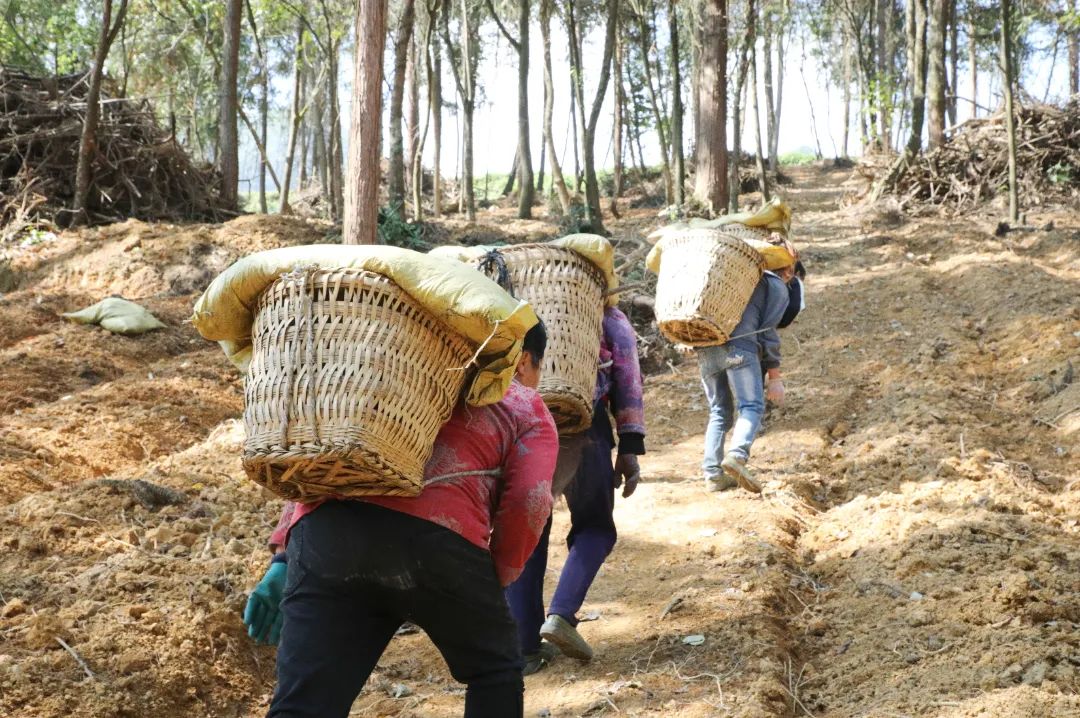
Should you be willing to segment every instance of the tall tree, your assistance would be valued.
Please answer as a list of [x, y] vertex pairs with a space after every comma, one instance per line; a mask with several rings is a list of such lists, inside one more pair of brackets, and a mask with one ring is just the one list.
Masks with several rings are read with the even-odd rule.
[[91, 70], [86, 101], [87, 107], [79, 142], [73, 219], [75, 224], [85, 223], [88, 219], [87, 209], [93, 162], [97, 151], [97, 131], [101, 112], [100, 95], [105, 63], [108, 57], [109, 51], [120, 29], [123, 25], [128, 6], [127, 0], [121, 0], [114, 22], [112, 16], [112, 0], [103, 0], [101, 28], [93, 65]]
[[570, 194], [566, 184], [558, 154], [555, 149], [552, 124], [553, 116], [554, 93], [552, 73], [551, 50], [550, 23], [553, 10], [553, 0], [540, 0], [540, 25], [543, 49], [544, 67], [543, 77], [544, 88], [543, 135], [551, 165], [552, 183], [562, 211], [567, 214], [570, 210], [571, 202]]
[[756, 158], [759, 186], [763, 201], [769, 201], [771, 196], [768, 177], [765, 164], [761, 132], [761, 124], [758, 95], [757, 51], [756, 47], [751, 47], [750, 54], [750, 81], [749, 90], [751, 97], [751, 105], [754, 122], [754, 137], [756, 144]]
[[[436, 218], [441, 216], [442, 210], [441, 152], [442, 146], [442, 57], [439, 41], [429, 40], [426, 52], [428, 101], [431, 115], [431, 126], [433, 134], [433, 156], [432, 203], [433, 213]], [[442, 0], [430, 0], [427, 5], [429, 29], [434, 37], [440, 14], [445, 11]]]
[[477, 93], [476, 75], [480, 52], [478, 30], [480, 24], [477, 9], [465, 0], [460, 0], [458, 26], [460, 41], [455, 43], [449, 32], [449, 7], [442, 15], [442, 31], [458, 93], [461, 99], [462, 131], [462, 172], [459, 202], [469, 222], [475, 221], [475, 199], [473, 181], [474, 147], [473, 123]]
[[728, 161], [728, 211], [733, 213], [738, 211], [738, 204], [741, 187], [739, 172], [742, 153], [742, 136], [743, 132], [742, 115], [742, 101], [749, 65], [749, 51], [754, 42], [754, 29], [756, 13], [755, 0], [747, 0], [745, 30], [742, 41], [738, 43], [735, 72], [735, 88], [732, 94], [733, 104], [732, 111], [733, 145], [731, 155]]
[[1080, 92], [1080, 0], [1072, 0], [1071, 6], [1072, 11], [1068, 16], [1068, 62], [1069, 66], [1068, 73], [1069, 92], [1074, 95]]
[[530, 4], [529, 0], [517, 0], [518, 35], [516, 39], [503, 23], [494, 6], [493, 0], [486, 0], [487, 7], [497, 26], [518, 56], [518, 142], [514, 162], [514, 167], [503, 195], [509, 195], [515, 180], [519, 186], [519, 197], [518, 218], [530, 218], [534, 195], [534, 179], [531, 156], [530, 141], [528, 95]]
[[1013, 23], [1013, 12], [1011, 0], [1001, 0], [1000, 15], [1001, 22], [1000, 35], [1000, 61], [1003, 75], [1002, 84], [1004, 98], [1008, 153], [1008, 184], [1009, 220], [1015, 222], [1019, 220], [1018, 184], [1017, 179], [1017, 145], [1015, 113], [1014, 85], [1016, 78], [1013, 56], [1014, 52]]
[[[603, 222], [595, 164], [595, 142], [596, 130], [609, 82], [618, 20], [619, 0], [606, 0], [605, 36], [604, 47], [597, 87], [582, 136], [582, 154], [586, 201], [586, 219], [591, 231], [602, 234], [606, 232]], [[580, 116], [584, 118], [583, 72], [584, 66], [582, 59], [580, 29], [576, 21], [570, 19], [567, 24], [570, 33], [572, 81], [580, 110]], [[575, 0], [567, 0], [568, 16], [573, 19]]]
[[728, 190], [726, 135], [727, 115], [727, 52], [728, 30], [727, 0], [706, 0], [702, 18], [702, 45], [700, 67], [700, 88], [698, 116], [695, 122], [695, 196], [718, 215], [727, 204]]
[[403, 0], [397, 29], [394, 42], [394, 64], [389, 116], [389, 131], [390, 135], [388, 193], [391, 206], [403, 207], [405, 198], [404, 153], [402, 126], [406, 71], [415, 18], [415, 0]]
[[637, 35], [640, 58], [644, 75], [644, 82], [647, 92], [660, 147], [661, 167], [665, 188], [665, 200], [669, 203], [674, 202], [674, 180], [672, 175], [670, 159], [670, 138], [666, 129], [666, 122], [661, 106], [657, 88], [653, 78], [653, 65], [650, 55], [655, 44], [653, 38], [654, 24], [651, 20], [652, 13], [647, 11], [645, 2], [649, 3], [648, 9], [651, 10], [652, 0], [636, 0], [634, 7], [637, 24]]
[[683, 145], [683, 119], [682, 78], [680, 65], [681, 59], [679, 40], [679, 24], [676, 0], [668, 0], [668, 10], [672, 97], [671, 139], [672, 157], [674, 168], [674, 203], [681, 207], [685, 200], [685, 171]]
[[930, 149], [943, 145], [945, 141], [946, 97], [946, 73], [945, 35], [947, 17], [946, 8], [947, 0], [929, 0], [928, 36], [927, 43], [928, 66], [927, 83], [928, 107], [928, 145]]
[[302, 124], [304, 112], [304, 86], [303, 82], [304, 74], [304, 23], [297, 18], [296, 25], [296, 35], [293, 64], [293, 93], [290, 120], [290, 130], [286, 150], [285, 174], [283, 179], [279, 207], [279, 213], [284, 214], [290, 213], [289, 196], [295, 158], [296, 147]]
[[224, 26], [224, 38], [222, 54], [222, 71], [219, 97], [218, 154], [222, 185], [221, 195], [223, 200], [230, 204], [236, 204], [238, 197], [239, 173], [238, 135], [238, 76], [243, 0], [226, 0], [226, 10]]
[[377, 240], [378, 193], [380, 181], [379, 153], [381, 118], [381, 87], [383, 68], [383, 56], [387, 22], [386, 0], [358, 0], [355, 21], [357, 51], [354, 66], [353, 91], [349, 138], [348, 185], [344, 194], [345, 201], [343, 242], [347, 244], [374, 244]]
[[258, 103], [259, 121], [256, 139], [260, 146], [260, 160], [258, 174], [258, 193], [259, 211], [263, 214], [267, 214], [267, 172], [269, 168], [269, 161], [266, 150], [268, 142], [270, 75], [267, 53], [262, 39], [259, 32], [251, 0], [245, 0], [248, 21], [255, 44], [256, 54], [258, 65], [258, 82], [260, 90]]

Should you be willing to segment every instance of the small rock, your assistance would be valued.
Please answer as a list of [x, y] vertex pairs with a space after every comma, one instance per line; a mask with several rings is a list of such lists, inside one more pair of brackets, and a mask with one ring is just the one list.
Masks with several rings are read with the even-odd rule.
[[932, 613], [923, 609], [918, 609], [911, 614], [908, 618], [908, 624], [914, 627], [926, 626], [934, 622], [934, 617]]
[[390, 692], [391, 697], [397, 699], [410, 696], [413, 694], [413, 690], [406, 685], [401, 683], [396, 683], [392, 685]]
[[910, 595], [910, 600], [915, 601], [919, 601], [923, 599], [924, 595], [917, 591], [913, 591]]
[[148, 669], [152, 666], [152, 662], [150, 658], [137, 652], [129, 651], [122, 654], [117, 660], [117, 670], [122, 674], [128, 675]]
[[129, 616], [137, 620], [141, 618], [150, 611], [148, 606], [135, 604], [128, 607], [127, 612]]
[[1048, 668], [1047, 663], [1040, 661], [1033, 664], [1024, 672], [1021, 680], [1024, 684], [1036, 687], [1040, 686], [1045, 679]]
[[934, 651], [938, 651], [942, 649], [944, 645], [944, 642], [941, 637], [934, 635], [927, 638], [927, 645], [928, 649]]
[[807, 631], [810, 635], [819, 636], [823, 635], [828, 631], [829, 627], [828, 621], [820, 617], [816, 617], [811, 619], [807, 626]]

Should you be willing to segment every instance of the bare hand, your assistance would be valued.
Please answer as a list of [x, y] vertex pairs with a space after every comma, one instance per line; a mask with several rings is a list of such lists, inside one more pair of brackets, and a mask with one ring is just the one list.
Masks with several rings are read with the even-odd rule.
[[782, 379], [776, 377], [769, 379], [767, 383], [766, 396], [767, 400], [777, 405], [783, 405], [785, 394], [785, 388]]
[[637, 456], [632, 454], [619, 454], [616, 458], [614, 466], [614, 488], [618, 488], [621, 484], [623, 487], [622, 497], [626, 498], [632, 495], [636, 491], [640, 476], [640, 470]]

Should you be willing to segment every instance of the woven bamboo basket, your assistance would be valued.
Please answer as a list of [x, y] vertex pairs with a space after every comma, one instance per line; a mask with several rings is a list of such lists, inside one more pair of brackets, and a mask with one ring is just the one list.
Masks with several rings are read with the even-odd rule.
[[310, 269], [282, 276], [260, 296], [252, 331], [253, 351], [245, 389], [244, 423], [246, 431], [243, 465], [250, 478], [290, 500], [311, 500], [322, 496], [417, 495], [421, 489], [424, 465], [430, 456], [437, 433], [450, 416], [466, 378], [464, 370], [475, 347], [438, 320], [388, 278], [359, 269]]
[[719, 228], [713, 229], [689, 229], [665, 240], [656, 293], [655, 310], [660, 331], [671, 341], [692, 346], [706, 346], [724, 344], [739, 321], [762, 273], [763, 261], [760, 255], [739, 238]]
[[605, 277], [598, 267], [573, 250], [541, 244], [523, 244], [499, 249], [510, 280], [509, 292], [529, 303], [548, 328], [548, 344], [543, 363], [539, 391], [554, 418], [560, 434], [573, 434], [587, 429], [591, 423], [604, 309]]

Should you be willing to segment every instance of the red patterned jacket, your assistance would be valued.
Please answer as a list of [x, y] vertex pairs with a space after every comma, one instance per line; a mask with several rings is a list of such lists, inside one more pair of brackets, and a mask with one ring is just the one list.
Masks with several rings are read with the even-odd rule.
[[[418, 497], [366, 497], [362, 500], [443, 525], [491, 554], [500, 581], [505, 586], [517, 578], [538, 541], [551, 510], [551, 482], [558, 451], [558, 438], [554, 422], [539, 394], [515, 381], [499, 403], [481, 408], [460, 404], [437, 436], [432, 456], [425, 467], [425, 487]], [[271, 547], [286, 545], [289, 530], [305, 515], [312, 512], [321, 502], [299, 504], [288, 502], [270, 539]], [[500, 477], [468, 472], [489, 472], [501, 468]]]

